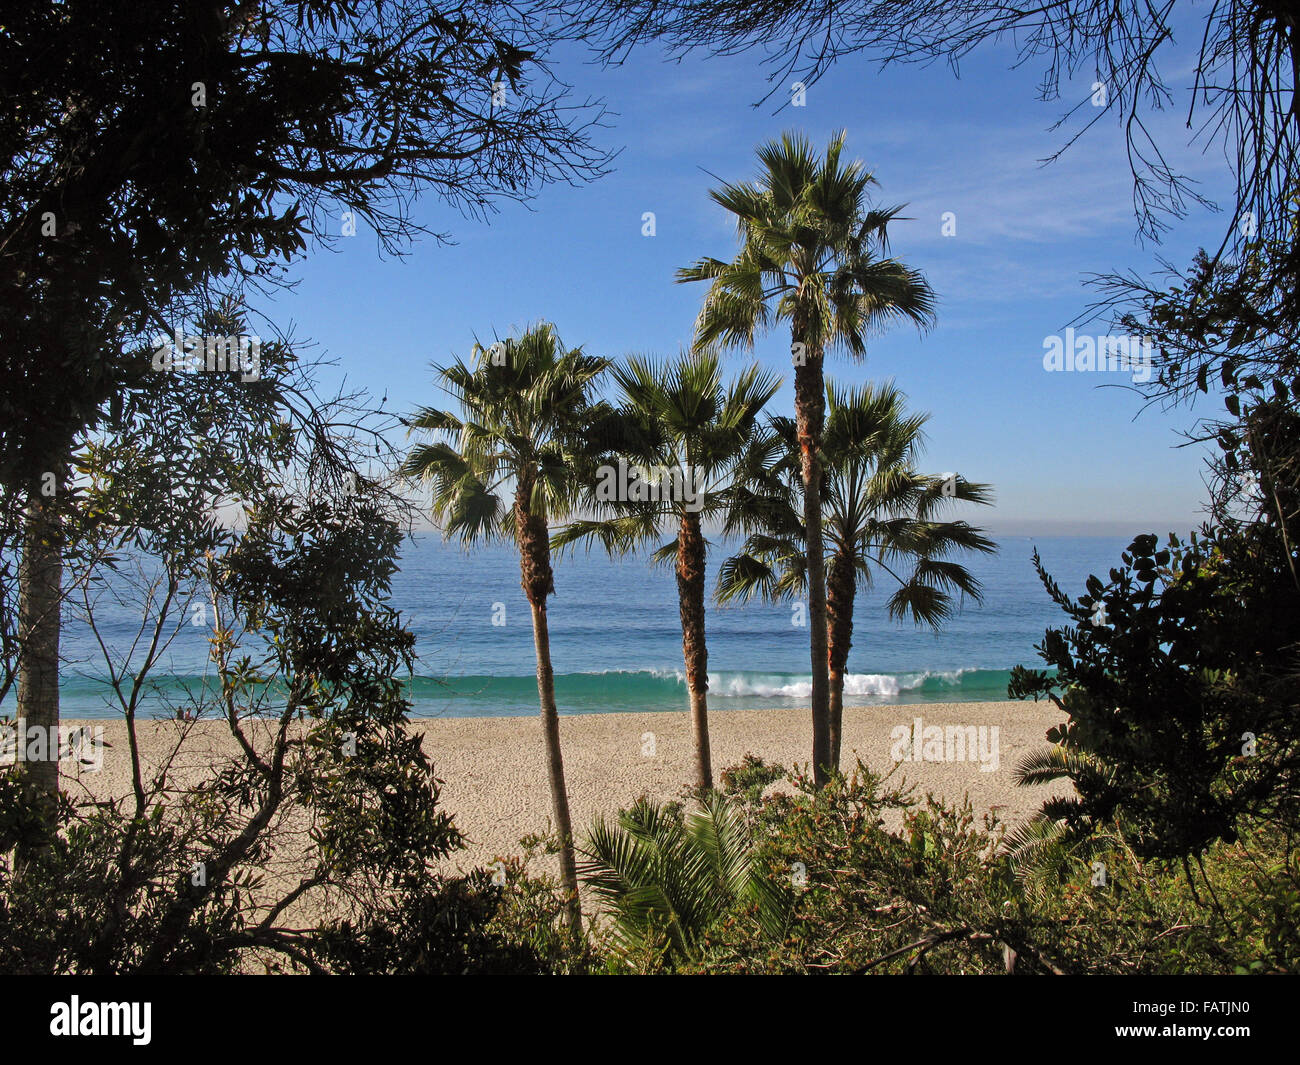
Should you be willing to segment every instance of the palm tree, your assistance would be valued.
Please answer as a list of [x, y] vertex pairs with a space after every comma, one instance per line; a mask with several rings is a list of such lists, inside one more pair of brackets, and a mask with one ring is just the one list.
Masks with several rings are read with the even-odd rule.
[[753, 846], [742, 813], [718, 791], [703, 796], [701, 810], [684, 818], [642, 797], [613, 824], [600, 817], [592, 827], [584, 849], [583, 881], [611, 907], [616, 950], [628, 961], [641, 960], [650, 969], [698, 959], [706, 935], [736, 904], [752, 903], [764, 934], [777, 941], [789, 920], [794, 893], [766, 876], [753, 856]]
[[548, 522], [565, 515], [579, 494], [574, 460], [583, 427], [601, 406], [592, 401], [593, 384], [608, 365], [607, 360], [564, 348], [552, 325], [545, 323], [487, 349], [475, 343], [472, 366], [458, 361], [438, 371], [442, 387], [460, 403], [460, 415], [423, 407], [413, 419], [410, 427], [440, 433], [442, 440], [414, 447], [403, 467], [403, 474], [426, 481], [432, 488], [432, 510], [445, 535], [469, 544], [512, 538], [519, 552], [523, 589], [531, 607], [539, 697], [555, 826], [560, 841], [561, 881], [567, 893], [567, 921], [575, 937], [581, 933], [581, 912], [550, 651], [546, 598], [554, 591]]
[[806, 523], [810, 532], [808, 597], [811, 637], [813, 760], [815, 782], [822, 784], [831, 759], [825, 577], [823, 572], [819, 457], [824, 417], [823, 359], [827, 351], [840, 350], [859, 360], [865, 353], [868, 334], [900, 319], [924, 328], [933, 321], [933, 293], [920, 273], [887, 256], [886, 228], [900, 208], [869, 208], [866, 196], [876, 180], [860, 161], [842, 162], [845, 133], [833, 136], [822, 159], [816, 157], [806, 137], [789, 133], [757, 149], [761, 170], [756, 182], [725, 184], [710, 195], [735, 216], [741, 250], [731, 262], [706, 258], [678, 272], [678, 280], [711, 282], [696, 323], [696, 345], [752, 348], [756, 335], [780, 320], [789, 321], [795, 377], [795, 405]]
[[[891, 618], [911, 617], [916, 623], [939, 627], [955, 610], [954, 594], [981, 599], [981, 583], [949, 555], [959, 551], [991, 552], [997, 548], [980, 530], [963, 521], [938, 521], [936, 516], [950, 501], [990, 502], [989, 486], [971, 483], [957, 475], [931, 476], [914, 469], [928, 415], [906, 415], [905, 398], [890, 382], [879, 387], [869, 384], [842, 393], [830, 382], [826, 387], [828, 415], [822, 444], [824, 535], [827, 552], [827, 659], [830, 684], [830, 766], [839, 767], [844, 677], [854, 631], [853, 609], [859, 584], [870, 588], [878, 570], [897, 582], [887, 604]], [[802, 594], [810, 563], [800, 514], [802, 487], [798, 431], [788, 418], [774, 418], [773, 429], [786, 443], [786, 460], [773, 466], [764, 485], [748, 499], [763, 530], [750, 536], [741, 552], [723, 563], [717, 595], [723, 601], [761, 595], [772, 600]]]
[[[657, 471], [643, 491], [603, 493], [590, 501], [600, 518], [574, 521], [554, 538], [553, 545], [562, 549], [578, 542], [599, 542], [611, 553], [626, 553], [646, 543], [672, 535], [653, 555], [656, 561], [675, 559], [686, 677], [690, 703], [697, 789], [713, 787], [707, 713], [707, 653], [705, 618], [707, 544], [701, 527], [705, 519], [727, 516], [734, 482], [753, 480], [776, 455], [776, 440], [761, 430], [760, 413], [779, 387], [779, 378], [752, 366], [724, 386], [716, 354], [698, 353], [665, 365], [634, 357], [613, 371], [622, 393], [619, 410], [600, 431], [604, 463], [596, 489], [616, 470]], [[663, 477], [670, 470], [677, 479], [675, 487]]]
[[[1082, 828], [1085, 805], [1072, 787], [1071, 793], [1047, 799], [1040, 810], [1008, 835], [1003, 843], [1018, 882], [1031, 899], [1040, 900], [1082, 872], [1091, 872], [1095, 859], [1108, 857], [1108, 852], [1124, 847], [1122, 822], [1093, 821]], [[1020, 786], [1036, 786], [1063, 781], [1087, 783], [1093, 793], [1117, 787], [1121, 771], [1093, 751], [1056, 744], [1025, 755], [1015, 767], [1015, 783]]]

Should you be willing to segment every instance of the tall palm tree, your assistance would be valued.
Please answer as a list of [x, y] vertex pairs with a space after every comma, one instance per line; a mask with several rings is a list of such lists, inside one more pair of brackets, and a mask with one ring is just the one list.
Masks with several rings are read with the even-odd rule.
[[675, 560], [686, 678], [689, 696], [695, 759], [695, 786], [701, 790], [713, 787], [707, 713], [707, 650], [705, 620], [707, 542], [703, 534], [703, 520], [728, 517], [735, 483], [752, 481], [778, 455], [778, 442], [761, 428], [760, 413], [779, 387], [779, 378], [753, 365], [724, 385], [716, 354], [696, 353], [662, 365], [637, 357], [612, 370], [622, 394], [616, 417], [609, 418], [600, 432], [604, 474], [595, 487], [615, 471], [681, 471], [676, 484], [665, 482], [660, 489], [611, 493], [589, 500], [597, 518], [573, 521], [552, 540], [560, 549], [581, 542], [599, 542], [611, 553], [626, 553], [644, 544], [674, 536], [654, 553], [655, 561]]
[[813, 757], [815, 781], [823, 784], [831, 755], [825, 585], [822, 554], [819, 452], [824, 422], [823, 358], [828, 351], [840, 350], [860, 360], [869, 334], [899, 319], [926, 328], [933, 320], [933, 293], [921, 274], [887, 255], [887, 226], [901, 208], [870, 208], [867, 194], [876, 181], [860, 161], [843, 162], [844, 131], [833, 136], [823, 157], [818, 159], [805, 136], [789, 133], [757, 149], [761, 168], [757, 181], [724, 185], [710, 195], [735, 216], [741, 252], [731, 261], [706, 258], [678, 272], [678, 280], [711, 282], [696, 324], [696, 344], [753, 347], [755, 336], [782, 319], [789, 322], [795, 377], [795, 406], [805, 510], [803, 520], [810, 531], [808, 596], [811, 638]]
[[608, 365], [607, 360], [564, 348], [552, 325], [544, 323], [486, 349], [476, 342], [471, 365], [459, 361], [439, 370], [440, 384], [460, 405], [459, 415], [429, 407], [419, 410], [410, 427], [439, 433], [441, 440], [413, 447], [402, 469], [405, 475], [426, 481], [432, 488], [432, 510], [445, 535], [472, 544], [498, 539], [513, 540], [519, 553], [523, 589], [531, 607], [540, 706], [555, 826], [560, 842], [561, 879], [568, 896], [567, 921], [575, 936], [581, 933], [581, 912], [550, 651], [546, 598], [554, 591], [548, 522], [565, 516], [579, 494], [575, 462], [583, 428], [601, 407], [591, 398], [597, 379]]
[[[937, 628], [954, 613], [957, 596], [982, 597], [980, 582], [950, 556], [959, 551], [992, 552], [996, 545], [968, 522], [935, 520], [948, 504], [959, 501], [990, 503], [990, 486], [968, 482], [958, 475], [932, 476], [915, 470], [928, 415], [907, 415], [904, 396], [890, 383], [841, 391], [829, 382], [826, 387], [828, 413], [822, 445], [824, 536], [826, 551], [828, 672], [830, 683], [830, 766], [839, 767], [844, 677], [854, 632], [853, 612], [858, 586], [872, 587], [878, 570], [897, 584], [886, 605], [891, 618], [907, 618]], [[741, 552], [724, 563], [719, 576], [718, 597], [724, 601], [760, 595], [773, 599], [803, 594], [810, 562], [801, 510], [800, 448], [797, 427], [787, 418], [774, 418], [771, 425], [786, 445], [786, 459], [772, 467], [765, 482], [748, 500], [764, 530], [750, 536]]]

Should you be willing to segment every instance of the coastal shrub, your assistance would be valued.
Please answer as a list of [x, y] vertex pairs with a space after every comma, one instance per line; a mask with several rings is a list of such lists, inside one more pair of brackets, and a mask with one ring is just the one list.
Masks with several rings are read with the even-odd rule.
[[[224, 551], [209, 557], [208, 602], [217, 617], [211, 641], [216, 686], [192, 696], [198, 723], [177, 723], [176, 750], [153, 771], [132, 758], [129, 796], [61, 806], [59, 832], [20, 845], [33, 820], [19, 765], [0, 773], [0, 827], [12, 851], [0, 857], [0, 912], [5, 930], [0, 968], [30, 973], [218, 973], [262, 968], [279, 971], [471, 971], [477, 968], [536, 968], [525, 948], [495, 939], [484, 927], [496, 912], [497, 893], [478, 879], [445, 879], [438, 864], [461, 846], [461, 836], [439, 802], [440, 786], [419, 736], [409, 731], [401, 672], [411, 668], [413, 636], [386, 600], [401, 532], [378, 502], [359, 493], [341, 500], [268, 498], [247, 514], [247, 527]], [[177, 770], [205, 727], [228, 737], [230, 754], [213, 754], [194, 780]], [[130, 751], [139, 750], [139, 724], [130, 712], [125, 720]], [[188, 614], [183, 602], [154, 608], [165, 628], [168, 609]]]
[[524, 976], [554, 970], [554, 960], [546, 961], [526, 938], [501, 934], [495, 923], [507, 892], [493, 883], [490, 874], [479, 869], [467, 877], [456, 877], [405, 895], [384, 909], [363, 915], [359, 921], [328, 923], [320, 932], [317, 957], [328, 962], [330, 971], [343, 974], [447, 975], [511, 974]]
[[[737, 907], [709, 938], [706, 955], [694, 972], [787, 973], [907, 971], [1003, 971], [1002, 944], [996, 934], [1019, 941], [1011, 932], [1015, 917], [1003, 904], [1015, 905], [1016, 896], [996, 859], [997, 835], [975, 829], [970, 808], [951, 809], [931, 801], [916, 810], [910, 790], [887, 782], [860, 763], [850, 776], [834, 775], [821, 790], [803, 775], [793, 774], [794, 794], [779, 791], [758, 799], [749, 821], [756, 826], [756, 859], [770, 880], [791, 892], [793, 904], [783, 936], [774, 940], [763, 937], [750, 908]], [[885, 830], [884, 818], [891, 811], [905, 814], [904, 831], [897, 835]]]
[[607, 941], [614, 959], [630, 972], [668, 971], [700, 959], [702, 945], [711, 929], [736, 905], [747, 906], [765, 935], [776, 937], [786, 922], [791, 894], [754, 863], [749, 829], [736, 805], [720, 792], [709, 792], [701, 802], [699, 811], [689, 813], [642, 798], [612, 821], [599, 817], [589, 832], [582, 853], [581, 877], [596, 899], [610, 907], [610, 922]]
[[747, 753], [738, 765], [726, 768], [720, 774], [721, 789], [725, 794], [735, 797], [751, 808], [758, 805], [765, 791], [770, 785], [786, 778], [787, 774], [783, 767], [767, 764], [763, 759]]
[[1126, 332], [1154, 338], [1158, 371], [1144, 389], [1150, 400], [1176, 406], [1217, 391], [1223, 408], [1199, 417], [1188, 439], [1217, 446], [1207, 459], [1210, 522], [1186, 544], [1173, 537], [1162, 550], [1150, 535], [1136, 538], [1106, 582], [1093, 575], [1077, 602], [1064, 594], [1034, 560], [1042, 582], [1072, 623], [1048, 632], [1038, 652], [1052, 671], [1014, 670], [1009, 692], [1015, 697], [1050, 698], [1067, 718], [1047, 735], [1055, 746], [1017, 769], [1025, 783], [1070, 780], [1076, 794], [1052, 801], [1012, 839], [1017, 870], [1030, 891], [1060, 883], [1122, 835], [1142, 858], [1167, 859], [1181, 869], [1192, 910], [1207, 908], [1218, 920], [1205, 948], [1221, 963], [1236, 957], [1242, 971], [1294, 971], [1296, 935], [1295, 850], [1300, 760], [1300, 550], [1300, 379], [1295, 338], [1297, 202], [1290, 194], [1278, 200], [1282, 225], [1250, 234], [1234, 257], [1198, 252], [1190, 269], [1173, 273], [1168, 287], [1117, 283], [1133, 297], [1119, 322]]
[[537, 868], [539, 858], [546, 857], [553, 861], [560, 851], [560, 839], [552, 832], [526, 836], [521, 840], [522, 854], [498, 858], [489, 868], [494, 883], [499, 885], [498, 905], [488, 925], [490, 933], [501, 941], [527, 951], [537, 962], [538, 970], [557, 975], [582, 975], [602, 970], [602, 960], [595, 946], [598, 938], [589, 924], [587, 936], [576, 941], [571, 933], [567, 900], [562, 886], [556, 877]]
[[[356, 879], [335, 878], [332, 894], [345, 889], [369, 903], [343, 920], [318, 912], [288, 924], [267, 917], [273, 906], [286, 902], [302, 882], [267, 892], [275, 865], [295, 843], [291, 831], [267, 831], [259, 841], [260, 857], [199, 893], [193, 880], [204, 850], [184, 810], [198, 794], [189, 794], [173, 805], [156, 804], [147, 819], [131, 820], [114, 803], [97, 810], [65, 803], [62, 828], [52, 845], [36, 853], [17, 876], [7, 862], [0, 865], [0, 974], [139, 973], [177, 897], [189, 890], [197, 903], [153, 972], [219, 974], [254, 971], [356, 974], [458, 974], [574, 971], [559, 958], [559, 948], [571, 942], [558, 928], [559, 898], [532, 884], [498, 887], [484, 870], [465, 877], [405, 876], [385, 891], [362, 893], [362, 876], [376, 874], [373, 863], [358, 865]], [[0, 786], [0, 817], [8, 818], [24, 807]], [[548, 955], [538, 943], [540, 927], [551, 927], [555, 948]], [[537, 917], [539, 897], [549, 909], [534, 923], [523, 916]]]
[[1014, 669], [1009, 689], [1012, 697], [1049, 697], [1067, 718], [1046, 736], [1066, 754], [1053, 772], [1040, 765], [1037, 779], [1069, 778], [1077, 794], [1045, 803], [1043, 817], [1080, 839], [1121, 816], [1139, 857], [1181, 858], [1199, 855], [1216, 840], [1234, 842], [1244, 815], [1296, 825], [1300, 719], [1296, 714], [1296, 648], [1300, 641], [1300, 597], [1286, 579], [1290, 550], [1262, 524], [1231, 529], [1205, 529], [1185, 543], [1172, 536], [1163, 550], [1152, 535], [1136, 537], [1106, 582], [1091, 576], [1084, 595], [1075, 602], [1051, 580], [1035, 554], [1035, 565], [1046, 589], [1074, 624], [1048, 631], [1038, 651], [1053, 672]]
[[[1179, 861], [1138, 859], [1122, 825], [1113, 826], [1084, 861], [1071, 863], [1059, 881], [1028, 892], [1017, 873], [1004, 828], [991, 815], [977, 821], [968, 803], [954, 805], [914, 795], [860, 764], [850, 776], [835, 777], [820, 791], [798, 774], [791, 778], [796, 791], [729, 796], [752, 827], [753, 860], [769, 881], [790, 892], [791, 904], [781, 934], [772, 936], [752, 905], [740, 900], [706, 930], [696, 955], [675, 965], [678, 972], [756, 974], [861, 974], [888, 973], [989, 974], [1125, 974], [1275, 972], [1296, 971], [1297, 868], [1284, 840], [1268, 827], [1252, 823], [1249, 843], [1215, 843], [1202, 857], [1207, 879], [1199, 887], [1184, 876]], [[884, 827], [890, 811], [903, 819], [897, 832]], [[730, 781], [756, 772], [756, 759]]]

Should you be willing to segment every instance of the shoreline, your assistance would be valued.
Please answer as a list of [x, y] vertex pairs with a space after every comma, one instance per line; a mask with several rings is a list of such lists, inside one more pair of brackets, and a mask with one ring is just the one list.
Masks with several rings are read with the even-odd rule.
[[[846, 674], [845, 701], [856, 707], [881, 707], [1006, 701], [1011, 669], [974, 666], [949, 669], [920, 669], [878, 673]], [[492, 675], [454, 674], [443, 676], [417, 675], [403, 679], [411, 719], [535, 717], [537, 713], [536, 671], [525, 674]], [[555, 674], [556, 692], [561, 717], [614, 713], [678, 713], [687, 705], [688, 695], [682, 670], [638, 669]], [[709, 675], [709, 711], [720, 713], [750, 710], [807, 710], [811, 686], [806, 673], [756, 670], [721, 670]], [[98, 679], [60, 689], [65, 719], [116, 720], [120, 713], [105, 693], [103, 679]], [[179, 697], [192, 687], [203, 688], [207, 682], [198, 674], [171, 674], [160, 677], [180, 706], [185, 701]], [[168, 720], [171, 712], [164, 705], [146, 700], [137, 713], [138, 720]]]

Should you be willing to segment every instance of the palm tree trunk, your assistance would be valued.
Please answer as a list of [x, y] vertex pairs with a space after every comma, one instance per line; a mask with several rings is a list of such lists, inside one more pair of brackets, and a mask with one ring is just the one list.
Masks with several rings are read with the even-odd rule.
[[549, 631], [545, 604], [531, 603], [537, 667], [537, 677], [548, 772], [556, 830], [560, 840], [561, 883], [566, 893], [566, 916], [570, 931], [576, 939], [582, 932], [581, 907], [579, 898], [573, 837], [565, 778], [552, 666], [550, 659]]
[[62, 562], [62, 535], [54, 501], [34, 497], [27, 507], [22, 558], [19, 576], [20, 595], [18, 635], [20, 647], [17, 716], [30, 738], [38, 728], [44, 730], [46, 757], [27, 763], [27, 780], [52, 797], [58, 792], [59, 659]]
[[[826, 599], [822, 523], [820, 450], [824, 423], [825, 400], [821, 352], [803, 344], [804, 358], [795, 364], [795, 404], [797, 431], [801, 455], [808, 578], [811, 678], [811, 702], [814, 782], [819, 788], [827, 781], [825, 769], [831, 763], [829, 720], [829, 690]], [[791, 337], [797, 343], [804, 332], [802, 321], [795, 320]]]
[[831, 563], [827, 593], [828, 645], [830, 765], [838, 769], [840, 765], [841, 750], [844, 675], [853, 634], [853, 611], [856, 589], [856, 577], [851, 560], [837, 552]]
[[689, 694], [696, 774], [695, 786], [703, 792], [712, 788], [711, 757], [707, 713], [707, 649], [705, 629], [705, 547], [698, 514], [687, 513], [682, 516], [678, 539], [677, 562], [677, 577], [685, 669]]
[[555, 827], [560, 843], [561, 884], [566, 894], [566, 918], [571, 933], [576, 940], [582, 935], [582, 921], [571, 818], [567, 794], [550, 648], [546, 600], [554, 589], [549, 546], [549, 533], [544, 520], [530, 513], [527, 501], [532, 492], [522, 486], [516, 498], [515, 514], [520, 546], [522, 585], [531, 607], [536, 660], [536, 670], [544, 740]]

